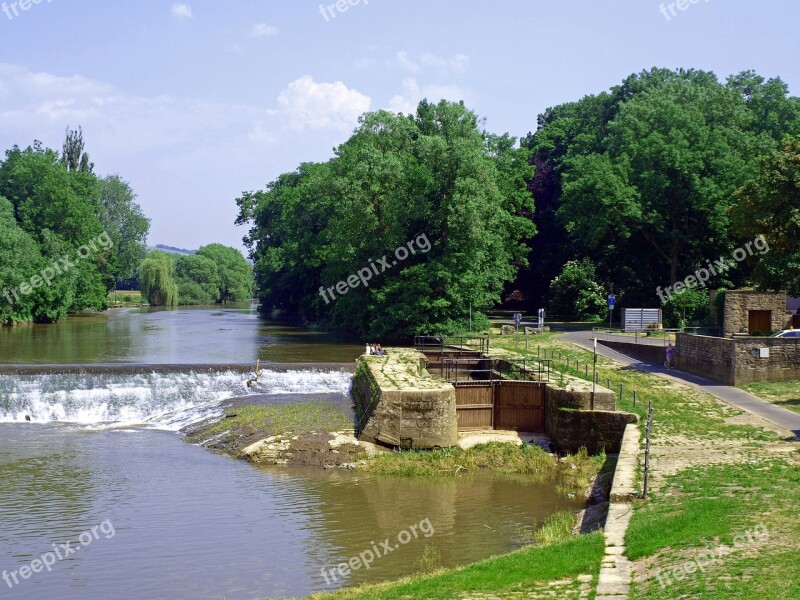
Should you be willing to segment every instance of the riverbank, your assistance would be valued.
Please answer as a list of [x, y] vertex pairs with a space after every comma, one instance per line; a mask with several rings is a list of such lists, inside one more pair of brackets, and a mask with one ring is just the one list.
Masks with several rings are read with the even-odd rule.
[[[726, 405], [705, 393], [633, 370], [600, 356], [597, 367], [601, 381], [611, 380], [611, 388], [625, 390], [618, 402], [618, 409], [636, 413], [644, 420], [649, 402], [655, 409], [651, 451], [650, 498], [631, 502], [632, 519], [625, 541], [632, 566], [630, 599], [660, 599], [666, 597], [740, 598], [763, 597], [791, 600], [800, 596], [800, 576], [795, 567], [800, 556], [796, 542], [800, 529], [796, 506], [800, 490], [800, 447], [792, 434], [764, 420]], [[400, 581], [342, 591], [324, 598], [352, 600], [423, 598], [501, 598], [589, 597], [596, 584], [604, 552], [602, 535], [575, 536], [550, 545], [534, 546], [459, 569], [417, 575]], [[591, 364], [592, 354], [560, 339], [556, 333], [530, 336], [526, 352], [524, 336], [492, 336], [492, 348], [534, 359], [555, 353], [557, 368], [575, 377], [584, 375], [566, 363]]]

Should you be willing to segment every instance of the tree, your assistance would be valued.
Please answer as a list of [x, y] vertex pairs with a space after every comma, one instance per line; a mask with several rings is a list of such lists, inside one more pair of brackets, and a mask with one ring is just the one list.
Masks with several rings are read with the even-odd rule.
[[77, 171], [89, 173], [93, 173], [94, 163], [90, 162], [89, 156], [85, 151], [85, 144], [83, 139], [81, 126], [79, 126], [77, 131], [66, 128], [66, 138], [63, 147], [61, 161], [68, 171]]
[[753, 281], [763, 288], [786, 291], [791, 295], [800, 296], [800, 138], [788, 136], [783, 142], [781, 148], [762, 159], [758, 177], [737, 194], [737, 204], [732, 212], [737, 230], [741, 236], [752, 241], [760, 235], [767, 242], [763, 251], [755, 255], [755, 264], [752, 276]]
[[673, 328], [682, 328], [687, 326], [704, 327], [713, 325], [711, 314], [710, 296], [708, 290], [686, 288], [672, 295], [663, 306], [663, 319], [666, 326]]
[[[534, 260], [531, 268], [515, 286], [534, 299], [542, 292], [542, 283], [551, 280], [566, 261], [591, 255], [602, 279], [625, 291], [629, 302], [652, 303], [654, 288], [692, 272], [706, 260], [732, 251], [742, 242], [730, 228], [730, 209], [734, 191], [750, 182], [757, 172], [757, 157], [773, 150], [782, 136], [800, 128], [800, 99], [788, 96], [788, 88], [779, 78], [767, 80], [752, 72], [740, 73], [722, 85], [713, 73], [694, 70], [654, 69], [630, 76], [611, 90], [548, 109], [539, 118], [536, 132], [527, 136], [522, 143], [532, 154], [536, 172], [530, 187], [537, 204], [533, 218], [540, 232], [530, 243]], [[745, 282], [748, 274], [744, 268], [732, 275], [734, 285]]]
[[[262, 310], [288, 310], [305, 318], [373, 336], [456, 331], [467, 327], [471, 308], [479, 328], [487, 323], [483, 313], [500, 301], [504, 285], [526, 261], [527, 249], [522, 241], [535, 232], [530, 220], [519, 215], [533, 207], [524, 182], [530, 174], [526, 153], [508, 136], [491, 136], [480, 130], [477, 117], [460, 103], [422, 101], [415, 115], [399, 115], [382, 111], [365, 114], [352, 138], [337, 148], [333, 159], [323, 164], [304, 164], [295, 172], [282, 175], [264, 191], [246, 194], [239, 198], [239, 224], [253, 224], [245, 241], [251, 249]], [[364, 281], [333, 298], [326, 291], [362, 272]], [[388, 266], [369, 271], [384, 256]], [[424, 248], [407, 249], [417, 240]]]
[[[206, 258], [215, 265], [218, 275], [218, 291], [215, 302], [219, 303], [242, 302], [253, 297], [253, 271], [251, 266], [240, 252], [234, 248], [228, 247], [221, 244], [210, 244], [199, 249], [197, 253], [198, 257]], [[204, 281], [211, 277], [208, 267], [195, 262], [195, 268], [203, 271]]]
[[551, 312], [564, 318], [584, 321], [599, 320], [605, 315], [607, 308], [605, 295], [603, 287], [596, 280], [596, 270], [594, 265], [588, 258], [578, 261], [570, 261], [565, 264], [560, 275], [550, 283], [549, 300], [549, 307]]
[[32, 237], [18, 226], [15, 218], [13, 205], [6, 199], [0, 196], [0, 295], [0, 325], [8, 325], [18, 322], [32, 321], [35, 307], [35, 297], [22, 293], [19, 288], [23, 283], [28, 282], [41, 268], [43, 260], [39, 247]]
[[176, 306], [179, 300], [177, 285], [173, 277], [174, 266], [171, 258], [166, 253], [156, 250], [150, 251], [139, 267], [138, 272], [141, 286], [142, 296], [147, 299], [151, 306], [164, 306], [169, 307]]
[[136, 196], [129, 184], [117, 175], [112, 175], [99, 180], [99, 218], [113, 243], [114, 253], [114, 261], [109, 274], [114, 281], [133, 278], [146, 253], [146, 243], [151, 221], [143, 214], [139, 205], [135, 202]]
[[203, 305], [214, 304], [220, 301], [222, 282], [217, 264], [213, 260], [201, 255], [190, 255], [188, 256], [179, 256], [176, 261], [175, 270], [175, 278], [178, 288], [179, 303], [183, 305]]

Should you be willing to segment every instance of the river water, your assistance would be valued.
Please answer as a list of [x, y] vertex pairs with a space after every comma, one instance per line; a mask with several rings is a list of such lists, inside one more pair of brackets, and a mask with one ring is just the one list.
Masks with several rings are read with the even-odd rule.
[[[221, 413], [220, 405], [230, 399], [258, 393], [260, 401], [293, 402], [322, 399], [350, 409], [351, 373], [323, 363], [351, 363], [361, 346], [334, 336], [261, 321], [249, 307], [218, 310], [162, 311], [127, 310], [96, 317], [81, 317], [50, 328], [0, 329], [0, 354], [5, 364], [116, 364], [117, 369], [92, 373], [0, 374], [0, 577], [0, 598], [27, 599], [205, 598], [218, 599], [285, 598], [411, 574], [427, 546], [435, 547], [443, 566], [462, 565], [517, 548], [519, 529], [534, 527], [555, 510], [579, 510], [579, 503], [557, 496], [551, 486], [536, 484], [525, 478], [485, 474], [457, 479], [401, 479], [311, 468], [257, 468], [183, 442], [179, 428]], [[222, 366], [195, 368], [192, 364], [250, 363], [259, 358], [270, 363], [257, 388], [247, 389], [242, 372]], [[329, 570], [368, 551], [379, 556], [366, 568], [332, 576]], [[186, 365], [180, 369], [124, 369], [123, 363]]]

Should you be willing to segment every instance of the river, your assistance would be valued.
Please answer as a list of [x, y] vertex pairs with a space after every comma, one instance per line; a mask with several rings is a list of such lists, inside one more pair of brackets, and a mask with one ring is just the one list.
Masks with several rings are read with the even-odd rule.
[[[72, 318], [56, 326], [0, 330], [0, 355], [4, 364], [114, 365], [112, 369], [83, 373], [60, 367], [0, 375], [0, 587], [0, 598], [27, 599], [206, 598], [231, 600], [295, 596], [411, 574], [428, 546], [436, 547], [443, 567], [467, 564], [518, 547], [519, 528], [535, 526], [556, 510], [578, 510], [581, 503], [558, 496], [551, 486], [535, 484], [526, 478], [486, 474], [456, 479], [402, 479], [312, 468], [255, 467], [183, 442], [179, 428], [220, 413], [221, 402], [254, 393], [276, 402], [331, 401], [349, 410], [351, 375], [331, 363], [352, 363], [362, 346], [344, 338], [261, 320], [251, 307], [165, 311], [121, 310], [98, 316]], [[247, 389], [242, 371], [222, 365], [253, 363], [258, 358], [268, 364], [258, 388]], [[379, 555], [365, 568], [331, 576], [331, 568], [368, 552]], [[132, 363], [153, 365], [152, 369], [125, 367]]]

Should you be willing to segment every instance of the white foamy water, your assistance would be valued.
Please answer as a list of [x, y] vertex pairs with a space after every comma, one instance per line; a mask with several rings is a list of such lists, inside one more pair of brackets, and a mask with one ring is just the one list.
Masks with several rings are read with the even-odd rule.
[[31, 376], [0, 376], [0, 423], [25, 422], [28, 416], [33, 423], [61, 422], [104, 428], [117, 428], [141, 425], [176, 431], [190, 424], [223, 414], [219, 404], [228, 399], [255, 394], [267, 395], [328, 393], [348, 394], [352, 383], [352, 375], [348, 373], [307, 370], [280, 372], [263, 370], [259, 381], [251, 389], [246, 386], [247, 374], [232, 372], [174, 372], [170, 373], [77, 375], [73, 374], [51, 374]]

